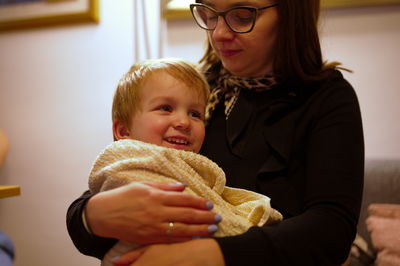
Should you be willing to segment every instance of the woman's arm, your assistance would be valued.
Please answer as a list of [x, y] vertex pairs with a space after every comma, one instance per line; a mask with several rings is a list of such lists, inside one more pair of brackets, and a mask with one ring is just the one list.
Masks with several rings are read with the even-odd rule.
[[138, 266], [156, 266], [160, 265], [167, 266], [223, 266], [225, 265], [221, 251], [217, 242], [213, 239], [199, 239], [181, 243], [165, 245], [152, 245], [132, 251], [120, 257], [118, 260], [114, 261], [114, 265], [119, 266], [127, 265]]
[[118, 240], [99, 237], [88, 232], [85, 227], [83, 223], [82, 217], [82, 213], [85, 208], [87, 201], [94, 195], [88, 190], [72, 203], [68, 209], [67, 214], [67, 226], [68, 232], [76, 248], [82, 253], [86, 255], [95, 257], [99, 259], [103, 258], [105, 254]]
[[[210, 204], [206, 199], [180, 192], [186, 187], [182, 184], [150, 183], [139, 183], [135, 182], [115, 189], [92, 195], [87, 191], [70, 206], [67, 216], [67, 226], [71, 237], [78, 250], [84, 254], [102, 258], [107, 250], [117, 241], [113, 239], [118, 239], [139, 244], [174, 242], [190, 240], [193, 236], [208, 236], [214, 232], [209, 232], [209, 224], [216, 224], [216, 215], [209, 210]], [[83, 225], [82, 213], [85, 208], [86, 222], [93, 234], [88, 233]], [[174, 222], [173, 235], [166, 235], [169, 222]]]

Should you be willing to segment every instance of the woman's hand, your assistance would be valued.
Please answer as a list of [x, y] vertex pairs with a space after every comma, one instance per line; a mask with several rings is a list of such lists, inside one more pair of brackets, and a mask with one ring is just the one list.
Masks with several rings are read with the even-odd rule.
[[217, 242], [213, 239], [201, 239], [197, 240], [194, 240], [182, 243], [152, 245], [135, 250], [125, 254], [113, 262], [115, 266], [153, 266], [151, 265], [157, 266], [161, 265], [166, 266], [223, 266], [225, 265], [222, 253]]
[[[85, 211], [86, 219], [92, 233], [99, 236], [119, 239], [138, 244], [143, 244], [177, 242], [189, 240], [194, 236], [208, 236], [213, 233], [214, 225], [218, 219], [215, 214], [210, 211], [212, 204], [205, 199], [181, 192], [186, 188], [183, 184], [151, 183], [141, 183], [135, 182], [128, 185], [111, 190], [99, 193], [94, 196], [88, 201]], [[167, 236], [169, 222], [174, 222], [172, 232]]]

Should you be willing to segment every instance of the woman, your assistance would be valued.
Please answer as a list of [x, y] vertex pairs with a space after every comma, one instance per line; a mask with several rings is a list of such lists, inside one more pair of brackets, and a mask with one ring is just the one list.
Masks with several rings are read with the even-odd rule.
[[[319, 0], [289, 0], [283, 1], [249, 0], [244, 8], [241, 0], [206, 0], [190, 6], [197, 24], [208, 31], [209, 46], [201, 62], [212, 91], [208, 106], [208, 125], [202, 153], [220, 165], [226, 173], [227, 185], [255, 191], [271, 197], [271, 205], [283, 214], [285, 220], [272, 226], [255, 227], [241, 235], [222, 238], [204, 238], [179, 243], [150, 245], [125, 255], [115, 262], [120, 265], [152, 265], [339, 265], [346, 260], [354, 237], [361, 203], [364, 161], [364, 149], [361, 117], [357, 98], [353, 89], [336, 69], [337, 63], [325, 64], [322, 59], [317, 27], [319, 12]], [[69, 231], [78, 248], [84, 253], [101, 257], [114, 241], [89, 235], [83, 228], [80, 216], [86, 204], [87, 217], [95, 235], [117, 238], [138, 233], [133, 230], [138, 223], [135, 219], [143, 218], [137, 211], [135, 216], [135, 202], [145, 200], [140, 197], [129, 203], [122, 195], [129, 192], [125, 189], [93, 197], [87, 192], [71, 206], [68, 215]], [[204, 218], [197, 221], [201, 225], [195, 225], [195, 218], [184, 220], [180, 216], [172, 233], [186, 237], [170, 241], [183, 240], [191, 235], [208, 235], [204, 229], [211, 220]], [[208, 217], [209, 213], [200, 206], [204, 203], [187, 206], [189, 210]], [[155, 235], [142, 237], [143, 243], [157, 243]], [[162, 212], [164, 221], [177, 221], [174, 217]], [[123, 220], [123, 214], [130, 209], [133, 218]], [[130, 224], [132, 231], [128, 230], [119, 224]], [[166, 225], [157, 232], [165, 235]], [[175, 209], [183, 210], [181, 201]], [[179, 191], [180, 187], [168, 189]]]

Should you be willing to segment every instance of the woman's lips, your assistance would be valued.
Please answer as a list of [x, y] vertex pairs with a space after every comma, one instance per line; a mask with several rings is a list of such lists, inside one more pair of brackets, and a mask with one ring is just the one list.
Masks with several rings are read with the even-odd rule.
[[222, 57], [231, 57], [236, 55], [241, 52], [239, 51], [241, 50], [228, 49], [220, 49], [219, 52]]

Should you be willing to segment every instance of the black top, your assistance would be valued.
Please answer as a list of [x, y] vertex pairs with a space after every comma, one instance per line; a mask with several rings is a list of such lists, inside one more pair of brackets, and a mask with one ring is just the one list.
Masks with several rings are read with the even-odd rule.
[[[208, 126], [202, 153], [217, 163], [226, 173], [228, 186], [252, 190], [266, 195], [271, 198], [271, 205], [283, 214], [285, 220], [277, 224], [261, 227], [254, 227], [242, 235], [230, 237], [216, 238], [221, 248], [227, 265], [338, 265], [344, 262], [347, 257], [356, 232], [356, 228], [361, 202], [364, 162], [364, 148], [361, 118], [357, 97], [351, 85], [347, 83], [339, 72], [335, 72], [330, 78], [303, 89], [278, 87], [264, 92], [254, 92], [242, 90], [228, 120], [225, 120], [221, 105], [216, 110]], [[82, 197], [73, 203], [68, 211], [67, 222], [69, 232], [76, 246], [82, 253], [100, 258], [114, 244], [116, 240], [101, 239], [87, 234], [84, 229], [80, 217], [85, 201], [90, 195], [86, 192]]]

